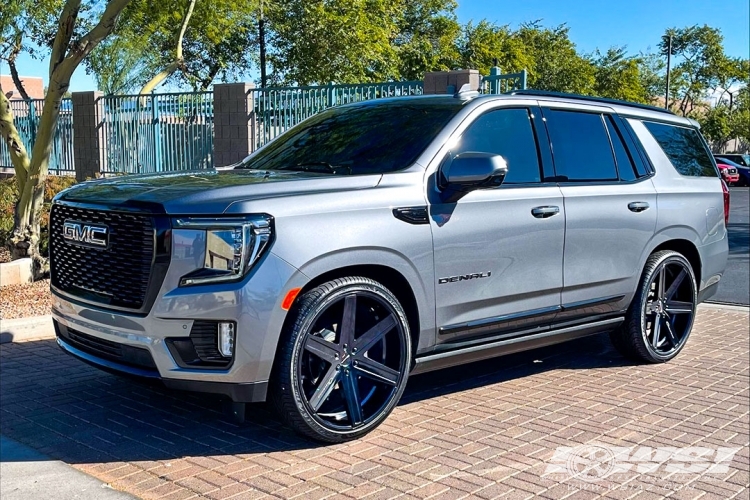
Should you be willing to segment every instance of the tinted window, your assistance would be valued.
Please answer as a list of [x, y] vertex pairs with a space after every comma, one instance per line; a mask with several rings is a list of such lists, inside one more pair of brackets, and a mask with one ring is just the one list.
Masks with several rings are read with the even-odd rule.
[[566, 181], [616, 181], [618, 178], [611, 145], [601, 114], [568, 111], [550, 110], [545, 109], [545, 116], [552, 146], [556, 175]]
[[636, 178], [635, 170], [631, 159], [622, 140], [622, 138], [612, 122], [612, 118], [608, 116], [604, 119], [607, 127], [615, 156], [618, 173], [621, 180], [630, 181]]
[[411, 165], [447, 123], [461, 109], [461, 102], [455, 103], [416, 102], [366, 103], [356, 106], [333, 108], [320, 113], [296, 126], [245, 160], [241, 167], [265, 170], [301, 170], [344, 175], [382, 173], [403, 169]]
[[465, 130], [458, 143], [450, 152], [454, 155], [468, 151], [492, 153], [503, 156], [508, 166], [508, 173], [503, 184], [514, 184], [540, 182], [540, 171], [536, 140], [533, 130], [529, 110], [520, 108], [490, 111], [482, 115], [477, 119]]
[[718, 175], [707, 149], [698, 131], [694, 129], [659, 123], [643, 121], [644, 125], [649, 130], [673, 165], [680, 174], [687, 176], [698, 176], [717, 177]]

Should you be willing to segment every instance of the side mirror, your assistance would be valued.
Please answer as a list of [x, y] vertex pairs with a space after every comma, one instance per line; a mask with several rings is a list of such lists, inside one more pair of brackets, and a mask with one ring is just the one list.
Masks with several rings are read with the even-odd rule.
[[501, 185], [508, 172], [506, 160], [502, 156], [490, 153], [476, 152], [466, 152], [458, 155], [452, 159], [444, 170], [443, 175], [444, 180], [443, 201], [448, 203], [455, 202], [469, 192], [480, 188], [495, 187]]

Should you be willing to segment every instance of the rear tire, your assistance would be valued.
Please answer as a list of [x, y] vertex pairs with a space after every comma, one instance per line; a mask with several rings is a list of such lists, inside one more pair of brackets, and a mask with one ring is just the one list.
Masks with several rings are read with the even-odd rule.
[[302, 294], [295, 303], [282, 336], [273, 377], [270, 398], [281, 419], [298, 433], [318, 441], [336, 443], [358, 438], [372, 430], [385, 420], [401, 398], [408, 379], [411, 355], [411, 339], [406, 313], [394, 295], [380, 283], [364, 277], [346, 277], [327, 282]]
[[652, 363], [659, 363], [671, 360], [684, 348], [692, 329], [697, 305], [697, 289], [695, 276], [691, 265], [685, 257], [677, 252], [667, 250], [654, 253], [649, 258], [644, 269], [639, 286], [621, 327], [610, 334], [613, 345], [624, 356], [641, 362]]

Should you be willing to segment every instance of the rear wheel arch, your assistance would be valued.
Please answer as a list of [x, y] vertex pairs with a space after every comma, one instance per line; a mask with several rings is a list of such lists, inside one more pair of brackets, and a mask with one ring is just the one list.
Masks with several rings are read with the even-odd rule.
[[651, 255], [657, 252], [665, 250], [669, 250], [677, 252], [681, 254], [687, 259], [691, 266], [696, 279], [696, 285], [700, 287], [702, 275], [702, 265], [699, 251], [693, 242], [683, 239], [671, 239], [661, 243], [651, 251]]

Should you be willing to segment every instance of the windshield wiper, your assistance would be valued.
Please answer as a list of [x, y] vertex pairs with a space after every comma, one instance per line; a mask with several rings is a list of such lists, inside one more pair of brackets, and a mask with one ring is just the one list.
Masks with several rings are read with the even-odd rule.
[[339, 169], [346, 169], [350, 175], [351, 173], [351, 167], [347, 166], [334, 166], [327, 162], [319, 161], [315, 162], [308, 162], [298, 163], [297, 165], [284, 168], [283, 170], [299, 170], [307, 172], [316, 172], [336, 174], [339, 173]]

